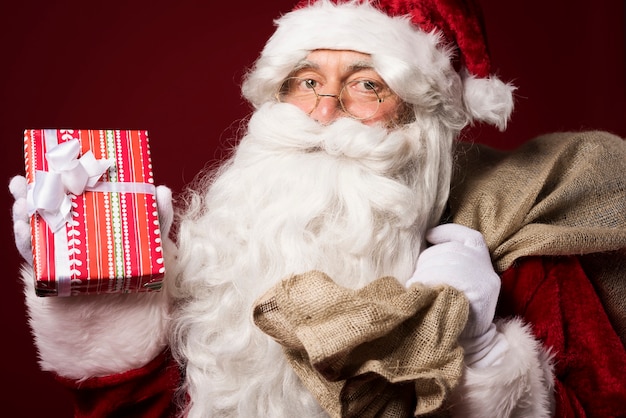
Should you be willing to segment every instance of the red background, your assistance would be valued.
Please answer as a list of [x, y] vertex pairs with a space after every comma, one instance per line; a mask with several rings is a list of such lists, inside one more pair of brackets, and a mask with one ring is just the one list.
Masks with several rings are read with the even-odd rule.
[[[179, 192], [205, 164], [218, 160], [231, 145], [239, 122], [250, 110], [241, 98], [238, 85], [245, 68], [252, 64], [273, 28], [272, 20], [296, 3], [292, 0], [251, 1], [215, 3], [183, 0], [166, 5], [152, 1], [24, 1], [0, 4], [0, 136], [6, 147], [2, 153], [1, 180], [6, 186], [11, 176], [23, 173], [22, 133], [25, 128], [65, 127], [70, 128], [149, 129], [156, 181]], [[481, 127], [471, 130], [474, 140], [505, 149], [513, 148], [537, 134], [561, 130], [604, 129], [626, 138], [626, 73], [625, 2], [581, 0], [482, 0], [494, 67], [501, 78], [517, 84], [517, 107], [506, 133]], [[1, 230], [3, 239], [2, 261], [6, 272], [0, 294], [1, 317], [7, 326], [2, 339], [4, 356], [0, 368], [5, 389], [0, 392], [2, 411], [12, 417], [71, 417], [71, 407], [67, 395], [36, 365], [36, 355], [26, 322], [21, 286], [18, 280], [19, 256], [14, 247], [11, 229], [11, 197], [5, 185], [2, 192]]]

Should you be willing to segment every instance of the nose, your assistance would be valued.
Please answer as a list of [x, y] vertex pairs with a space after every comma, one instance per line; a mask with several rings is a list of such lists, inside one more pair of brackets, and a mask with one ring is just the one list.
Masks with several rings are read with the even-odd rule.
[[313, 119], [322, 124], [328, 124], [343, 116], [343, 110], [339, 100], [339, 96], [331, 94], [318, 94], [319, 100], [317, 107], [309, 114]]

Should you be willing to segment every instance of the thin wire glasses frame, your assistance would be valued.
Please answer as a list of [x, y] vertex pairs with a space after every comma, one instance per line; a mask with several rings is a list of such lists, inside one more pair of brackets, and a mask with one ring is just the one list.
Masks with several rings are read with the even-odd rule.
[[281, 85], [280, 89], [275, 96], [279, 102], [295, 104], [310, 114], [316, 109], [320, 102], [321, 98], [328, 97], [337, 99], [341, 106], [342, 110], [353, 118], [359, 120], [364, 120], [372, 117], [377, 113], [381, 103], [389, 96], [393, 94], [386, 86], [380, 88], [380, 83], [364, 78], [355, 79], [343, 84], [339, 94], [330, 94], [318, 93], [315, 87], [316, 81], [310, 78], [288, 77]]

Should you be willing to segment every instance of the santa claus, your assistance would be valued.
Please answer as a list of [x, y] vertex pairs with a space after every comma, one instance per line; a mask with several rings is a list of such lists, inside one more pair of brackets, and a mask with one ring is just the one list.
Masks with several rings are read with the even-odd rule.
[[[77, 416], [239, 416], [243, 417], [396, 416], [438, 413], [460, 416], [542, 417], [579, 411], [612, 415], [626, 389], [615, 377], [625, 369], [625, 353], [580, 265], [570, 258], [538, 259], [532, 250], [493, 266], [494, 252], [503, 241], [492, 241], [493, 230], [460, 220], [470, 204], [461, 203], [471, 192], [450, 195], [451, 182], [462, 190], [474, 177], [452, 176], [456, 160], [472, 151], [455, 152], [455, 142], [464, 126], [482, 121], [504, 129], [513, 107], [514, 87], [491, 75], [478, 12], [473, 2], [427, 1], [334, 2], [321, 0], [302, 4], [276, 21], [276, 30], [243, 83], [242, 93], [256, 108], [232, 157], [216, 170], [205, 173], [181, 196], [174, 237], [165, 247], [168, 271], [163, 291], [155, 293], [41, 298], [34, 296], [32, 270], [26, 265], [23, 272], [31, 325], [44, 370], [51, 371], [76, 394]], [[330, 322], [337, 321], [336, 306], [323, 302], [329, 291], [348, 295], [341, 315], [370, 310], [377, 296], [351, 306], [361, 290], [392, 276], [392, 298], [420, 298], [432, 290], [441, 310], [458, 312], [442, 323], [423, 313], [435, 309], [435, 301], [419, 305], [401, 323], [411, 331], [402, 336], [416, 352], [444, 350], [445, 366], [454, 371], [439, 381], [439, 363], [424, 363], [420, 376], [406, 376], [382, 390], [369, 389], [359, 413], [351, 412], [345, 395], [355, 381], [373, 372], [336, 378], [318, 391], [313, 383], [327, 378], [297, 326], [307, 319], [333, 311]], [[569, 383], [562, 362], [567, 351], [556, 345], [550, 330], [563, 319], [526, 311], [547, 277], [557, 278], [555, 271], [564, 271], [577, 292], [595, 298], [584, 306], [594, 312], [594, 321], [580, 326], [600, 332], [615, 363], [613, 372], [588, 361], [578, 365], [577, 383]], [[274, 325], [274, 332], [260, 325], [269, 299], [276, 306], [288, 299], [275, 297], [297, 278], [303, 289], [313, 289], [320, 307]], [[11, 182], [16, 201], [16, 241], [28, 260], [28, 229], [22, 208], [23, 177]], [[173, 213], [169, 190], [161, 186], [156, 192], [164, 235], [168, 235]], [[359, 350], [376, 350], [385, 335], [370, 333], [377, 320], [363, 328]], [[437, 379], [437, 397], [418, 388]], [[508, 317], [494, 321], [499, 296]], [[596, 400], [581, 390], [595, 382]], [[592, 344], [576, 351], [596, 353], [598, 346]], [[392, 393], [390, 400], [372, 407], [382, 395]], [[298, 337], [298, 350], [288, 343], [294, 337]], [[620, 249], [615, 242], [601, 251]], [[337, 360], [334, 353], [321, 363]], [[322, 339], [322, 346], [336, 343]]]

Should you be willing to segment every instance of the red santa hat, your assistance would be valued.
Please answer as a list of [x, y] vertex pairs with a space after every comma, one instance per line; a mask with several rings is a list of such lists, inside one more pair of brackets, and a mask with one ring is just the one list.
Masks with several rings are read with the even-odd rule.
[[391, 88], [405, 101], [425, 109], [444, 109], [448, 112], [464, 114], [471, 121], [477, 120], [492, 124], [503, 130], [513, 109], [513, 86], [503, 82], [491, 72], [489, 56], [485, 39], [480, 9], [473, 0], [350, 0], [303, 0], [291, 11], [275, 21], [277, 29], [268, 41], [255, 65], [242, 86], [244, 95], [256, 107], [271, 99], [283, 80], [310, 51], [318, 49], [353, 50], [371, 55], [375, 68]]

